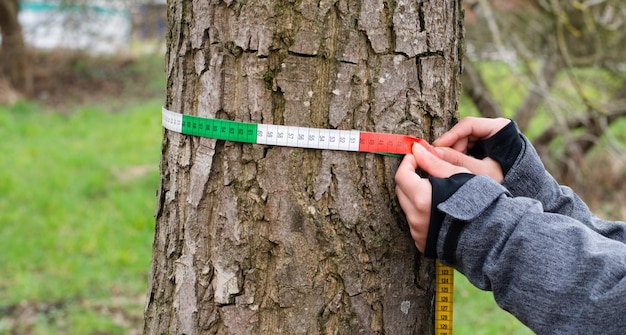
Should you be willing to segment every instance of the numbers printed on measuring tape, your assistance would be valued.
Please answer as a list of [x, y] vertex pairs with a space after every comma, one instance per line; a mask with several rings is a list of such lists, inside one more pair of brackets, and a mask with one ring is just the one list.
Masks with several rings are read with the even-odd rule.
[[412, 145], [417, 142], [436, 154], [427, 142], [419, 138], [403, 135], [385, 133], [365, 132], [354, 130], [327, 129], [250, 123], [194, 116], [175, 113], [163, 108], [162, 112], [163, 118], [163, 126], [167, 129], [184, 134], [238, 142], [306, 148], [382, 153], [396, 155], [411, 153]]
[[338, 150], [351, 151], [359, 151], [358, 140], [360, 131], [325, 129], [272, 125], [258, 124], [256, 143], [260, 144], [284, 146], [295, 147]]
[[435, 308], [435, 329], [437, 335], [452, 335], [453, 318], [453, 291], [454, 273], [452, 268], [445, 266], [438, 261], [437, 260], [435, 265], [436, 277]]

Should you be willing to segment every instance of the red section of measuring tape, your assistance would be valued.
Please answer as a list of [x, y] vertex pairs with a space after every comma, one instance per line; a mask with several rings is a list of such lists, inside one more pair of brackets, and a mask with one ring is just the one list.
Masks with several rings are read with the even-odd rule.
[[418, 143], [424, 147], [430, 152], [438, 157], [440, 156], [429, 143], [421, 138], [417, 138], [405, 135], [390, 134], [384, 133], [364, 132], [360, 132], [360, 136], [359, 151], [362, 152], [380, 152], [398, 154], [407, 154], [412, 152], [412, 147], [414, 143]]
[[392, 134], [367, 132], [360, 132], [359, 152], [381, 152], [399, 154], [406, 154], [411, 152], [411, 146], [418, 139], [409, 136]]

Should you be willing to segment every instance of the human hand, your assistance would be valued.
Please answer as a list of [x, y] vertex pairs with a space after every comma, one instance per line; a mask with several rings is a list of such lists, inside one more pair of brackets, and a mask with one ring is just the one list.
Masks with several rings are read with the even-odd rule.
[[428, 232], [430, 220], [432, 200], [432, 186], [428, 179], [420, 177], [415, 171], [419, 168], [435, 177], [446, 178], [458, 173], [469, 172], [466, 168], [453, 165], [445, 161], [440, 159], [431, 153], [422, 145], [415, 143], [412, 148], [412, 154], [406, 154], [395, 175], [396, 187], [396, 193], [409, 225], [411, 235], [419, 251], [423, 253], [425, 248]]
[[452, 164], [466, 168], [475, 174], [484, 174], [489, 176], [498, 182], [502, 182], [504, 178], [503, 172], [499, 162], [489, 157], [478, 159], [467, 155], [468, 151], [473, 148], [478, 141], [486, 140], [497, 133], [511, 122], [509, 119], [501, 118], [489, 119], [491, 118], [483, 118], [467, 117], [463, 119], [433, 143], [442, 159]]

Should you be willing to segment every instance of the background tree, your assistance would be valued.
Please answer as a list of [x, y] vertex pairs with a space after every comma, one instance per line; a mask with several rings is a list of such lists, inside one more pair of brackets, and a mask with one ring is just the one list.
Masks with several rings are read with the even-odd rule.
[[[345, 334], [432, 334], [433, 264], [418, 255], [395, 197], [393, 175], [400, 160], [376, 155], [241, 144], [187, 136], [165, 131], [162, 144], [161, 177], [156, 214], [156, 229], [143, 333], [296, 334], [340, 333]], [[169, 1], [166, 67], [168, 109], [186, 114], [262, 123], [406, 133], [432, 140], [455, 122], [461, 67], [462, 16], [458, 1], [232, 1], [219, 2]]]
[[44, 0], [45, 7], [38, 3], [24, 3], [25, 18], [21, 23], [18, 16], [20, 5], [18, 0], [0, 0], [0, 32], [1, 36], [0, 55], [0, 102], [16, 101], [19, 95], [28, 98], [42, 93], [35, 81], [40, 74], [42, 54], [38, 48], [48, 49], [56, 48], [98, 53], [122, 50], [128, 42], [123, 31], [126, 21], [130, 19], [125, 14], [129, 9], [140, 6], [135, 2], [125, 0], [107, 1], [94, 4], [93, 1], [79, 0]]
[[30, 66], [28, 53], [24, 41], [21, 27], [18, 21], [18, 0], [0, 0], [0, 31], [2, 39], [2, 43], [0, 49], [0, 82], [4, 77], [10, 86], [26, 96], [30, 96], [33, 91], [33, 81]]
[[[552, 0], [548, 1], [534, 0], [475, 0], [466, 2], [471, 23], [467, 27], [467, 44], [469, 58], [465, 60], [465, 72], [463, 76], [463, 87], [484, 117], [506, 115], [515, 119], [521, 129], [535, 134], [533, 142], [553, 172], [565, 182], [570, 182], [579, 175], [584, 157], [606, 133], [609, 126], [626, 115], [626, 74], [623, 70], [626, 54], [626, 2], [619, 0], [586, 1]], [[495, 93], [486, 86], [484, 77], [491, 65], [480, 66], [485, 59], [497, 59], [508, 64], [510, 72], [520, 84], [525, 94], [516, 108], [505, 112], [493, 94], [511, 95], [517, 92]], [[529, 129], [531, 122], [542, 108], [547, 111], [541, 125], [535, 125], [538, 129]]]

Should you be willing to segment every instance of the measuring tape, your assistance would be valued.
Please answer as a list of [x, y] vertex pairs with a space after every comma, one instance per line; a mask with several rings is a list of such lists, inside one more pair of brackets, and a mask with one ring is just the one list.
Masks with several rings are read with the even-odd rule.
[[[250, 123], [199, 117], [175, 113], [163, 108], [162, 113], [162, 124], [165, 129], [184, 134], [237, 142], [304, 148], [377, 153], [398, 156], [411, 153], [413, 144], [418, 143], [426, 148], [432, 153], [439, 157], [438, 153], [423, 139], [405, 135], [347, 130], [326, 129]], [[452, 335], [453, 279], [453, 269], [436, 262], [435, 327], [437, 335]]]
[[192, 116], [171, 112], [163, 107], [162, 114], [163, 120], [162, 125], [167, 129], [184, 134], [238, 142], [292, 147], [376, 153], [398, 155], [410, 154], [413, 143], [418, 142], [436, 155], [438, 155], [426, 141], [419, 138], [403, 135], [346, 130], [326, 129], [250, 123]]
[[453, 315], [453, 304], [454, 282], [454, 274], [453, 269], [440, 263], [439, 260], [435, 260], [436, 280], [435, 309], [435, 335], [452, 335]]

